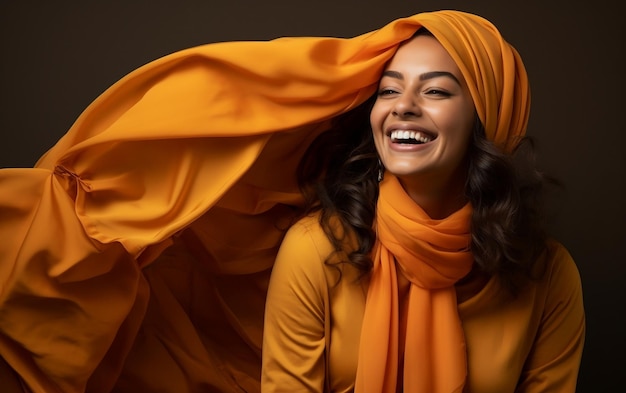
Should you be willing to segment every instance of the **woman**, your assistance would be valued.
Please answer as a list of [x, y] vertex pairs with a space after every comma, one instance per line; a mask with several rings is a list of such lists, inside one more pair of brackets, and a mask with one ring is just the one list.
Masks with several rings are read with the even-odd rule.
[[363, 124], [363, 113], [356, 113], [314, 143], [300, 170], [304, 191], [310, 195], [308, 214], [288, 231], [274, 265], [266, 303], [263, 355], [262, 391], [369, 392], [574, 392], [584, 338], [584, 317], [580, 280], [575, 264], [563, 246], [547, 238], [541, 227], [537, 202], [542, 189], [542, 175], [524, 164], [520, 145], [528, 120], [529, 94], [525, 70], [518, 54], [500, 35], [494, 25], [477, 16], [455, 11], [416, 15], [417, 33], [401, 45], [384, 69], [369, 116], [370, 128]]
[[[261, 388], [261, 348], [265, 298], [270, 272], [288, 224], [304, 210], [304, 200], [298, 186], [295, 170], [312, 141], [329, 128], [332, 119], [347, 113], [349, 118], [376, 90], [381, 72], [399, 44], [412, 36], [427, 15], [399, 19], [376, 31], [349, 39], [318, 37], [279, 39], [267, 42], [233, 42], [206, 45], [177, 52], [137, 69], [108, 89], [85, 110], [65, 136], [40, 159], [35, 168], [0, 169], [0, 375], [15, 379], [11, 388], [36, 392], [258, 392]], [[432, 21], [455, 13], [434, 13]]]

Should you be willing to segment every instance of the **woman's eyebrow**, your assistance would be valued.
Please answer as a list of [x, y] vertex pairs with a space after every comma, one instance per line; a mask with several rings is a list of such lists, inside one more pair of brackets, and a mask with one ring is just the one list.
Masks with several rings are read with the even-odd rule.
[[404, 80], [404, 77], [402, 73], [395, 71], [388, 70], [384, 71], [382, 76], [385, 76], [390, 77], [395, 79]]
[[[453, 74], [449, 72], [445, 71], [430, 71], [432, 72], [427, 72], [420, 75], [419, 78], [422, 81], [431, 79], [439, 77], [448, 77], [455, 81], [457, 84], [461, 85], [461, 84], [457, 77]], [[397, 71], [389, 70], [383, 71], [383, 76], [385, 76], [401, 80], [405, 80], [403, 74]]]
[[448, 77], [454, 80], [457, 84], [461, 85], [460, 81], [459, 81], [455, 75], [449, 72], [445, 71], [433, 71], [431, 72], [427, 72], [420, 75], [420, 80], [422, 81], [439, 77]]

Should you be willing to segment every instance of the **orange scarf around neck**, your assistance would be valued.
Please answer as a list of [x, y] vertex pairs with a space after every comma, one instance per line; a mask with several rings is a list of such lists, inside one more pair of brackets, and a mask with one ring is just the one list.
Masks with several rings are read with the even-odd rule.
[[[381, 184], [377, 213], [377, 227], [379, 242], [374, 255], [374, 266], [368, 293], [363, 323], [355, 392], [360, 393], [396, 392], [400, 357], [404, 353], [403, 387], [402, 391], [408, 393], [426, 393], [461, 392], [465, 382], [467, 366], [464, 336], [457, 309], [456, 294], [454, 284], [471, 270], [473, 258], [469, 250], [470, 238], [469, 226], [472, 209], [470, 203], [443, 220], [433, 220], [407, 195], [397, 178], [388, 173]], [[397, 267], [410, 282], [404, 351], [398, 346], [401, 341]]]

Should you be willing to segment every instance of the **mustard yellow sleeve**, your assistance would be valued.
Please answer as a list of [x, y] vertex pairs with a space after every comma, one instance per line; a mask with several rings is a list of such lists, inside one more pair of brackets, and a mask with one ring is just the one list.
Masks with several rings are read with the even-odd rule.
[[300, 223], [290, 228], [282, 244], [272, 271], [266, 304], [263, 347], [262, 392], [323, 392], [325, 381], [325, 315], [328, 304], [327, 286], [324, 274], [324, 260], [329, 250], [330, 245], [323, 244], [323, 233], [312, 233], [309, 227]]
[[525, 365], [518, 388], [515, 392], [524, 393], [555, 392], [575, 392], [579, 368], [583, 349], [585, 332], [585, 318], [582, 293], [581, 279], [577, 268], [571, 256], [563, 246], [557, 244], [554, 255], [548, 274], [548, 284], [546, 302], [541, 324], [535, 340], [534, 345]]

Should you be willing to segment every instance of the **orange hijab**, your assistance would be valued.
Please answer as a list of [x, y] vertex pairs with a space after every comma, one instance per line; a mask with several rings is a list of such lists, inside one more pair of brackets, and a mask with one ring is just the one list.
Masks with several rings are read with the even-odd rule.
[[[466, 352], [462, 326], [459, 318], [454, 284], [471, 271], [473, 259], [470, 250], [470, 219], [472, 211], [470, 203], [443, 220], [432, 220], [405, 192], [396, 177], [387, 175], [381, 184], [377, 212], [377, 230], [379, 242], [374, 254], [374, 266], [365, 309], [355, 392], [360, 393], [396, 392], [399, 387], [404, 393], [443, 393], [462, 392], [467, 372]], [[526, 74], [518, 53], [504, 41], [492, 24], [477, 16], [460, 12], [447, 11], [415, 15], [414, 19], [432, 32], [454, 59], [468, 84], [477, 112], [485, 128], [487, 137], [504, 150], [510, 151], [524, 133], [527, 125], [529, 105], [529, 92]], [[399, 308], [397, 268], [411, 282], [405, 316]], [[404, 338], [404, 349], [400, 344]]]

